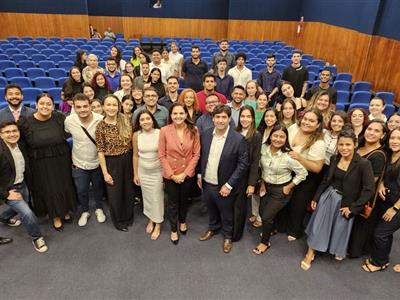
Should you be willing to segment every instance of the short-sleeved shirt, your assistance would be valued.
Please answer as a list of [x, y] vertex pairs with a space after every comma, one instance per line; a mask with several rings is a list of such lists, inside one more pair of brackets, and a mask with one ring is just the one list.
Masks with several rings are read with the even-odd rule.
[[228, 51], [227, 51], [224, 56], [221, 51], [214, 53], [212, 59], [212, 64], [211, 68], [215, 71], [216, 67], [220, 59], [225, 58], [227, 62], [227, 67], [226, 71], [227, 71], [235, 66], [235, 55], [232, 53]]
[[292, 67], [294, 66], [288, 66], [284, 71], [282, 75], [282, 80], [290, 82], [292, 84], [294, 91], [294, 97], [300, 97], [302, 92], [303, 84], [308, 81], [308, 73], [307, 68], [301, 65], [297, 68]]
[[306, 99], [309, 100], [315, 93], [325, 91], [329, 94], [332, 100], [332, 104], [336, 104], [337, 100], [337, 92], [335, 88], [331, 86], [328, 87], [328, 89], [324, 89], [322, 88], [318, 85], [315, 85], [310, 88], [310, 89], [306, 94]]
[[[168, 115], [168, 111], [165, 107], [158, 104], [157, 105], [156, 111], [153, 114], [153, 115], [157, 122], [160, 128], [166, 125], [167, 123]], [[138, 114], [142, 111], [147, 110], [146, 104], [136, 109], [132, 117], [133, 124], [135, 124], [135, 121]]]
[[325, 160], [325, 156], [326, 148], [325, 141], [322, 139], [318, 140], [306, 150], [302, 150], [303, 145], [298, 145], [294, 147], [293, 142], [294, 138], [300, 129], [298, 125], [294, 124], [288, 128], [289, 139], [289, 143], [293, 151], [294, 151], [299, 154], [304, 158], [311, 161], [316, 161]]
[[208, 67], [207, 63], [202, 60], [200, 60], [198, 64], [193, 63], [192, 59], [187, 59], [184, 63], [182, 67], [182, 72], [185, 73], [185, 84], [186, 88], [191, 88], [197, 92], [203, 89], [203, 75], [208, 72]]

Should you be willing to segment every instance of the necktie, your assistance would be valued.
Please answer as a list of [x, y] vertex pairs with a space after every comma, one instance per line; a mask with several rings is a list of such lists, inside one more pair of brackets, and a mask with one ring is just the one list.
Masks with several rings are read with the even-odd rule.
[[20, 116], [20, 112], [17, 110], [16, 110], [12, 111], [12, 112], [15, 122], [18, 122]]

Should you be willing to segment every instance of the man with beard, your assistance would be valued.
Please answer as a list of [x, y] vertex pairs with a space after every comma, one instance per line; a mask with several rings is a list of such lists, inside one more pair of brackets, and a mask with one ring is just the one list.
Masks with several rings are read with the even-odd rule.
[[23, 95], [22, 90], [20, 86], [15, 84], [8, 84], [5, 89], [5, 98], [8, 103], [8, 107], [6, 107], [0, 110], [0, 123], [13, 121], [18, 122], [20, 116], [26, 117], [32, 115], [35, 111], [34, 109], [24, 106], [22, 102], [23, 100]]
[[191, 51], [191, 58], [185, 61], [182, 67], [182, 74], [185, 81], [185, 88], [191, 88], [197, 92], [202, 90], [202, 79], [204, 74], [208, 72], [208, 67], [207, 63], [200, 59], [200, 50], [198, 46], [192, 46]]
[[71, 134], [73, 140], [72, 153], [72, 173], [77, 193], [79, 203], [81, 207], [81, 215], [78, 221], [78, 226], [82, 227], [86, 225], [90, 216], [89, 209], [89, 190], [91, 186], [95, 202], [95, 213], [97, 222], [102, 223], [106, 222], [106, 217], [103, 211], [102, 199], [104, 192], [104, 188], [103, 175], [100, 167], [99, 162], [95, 138], [95, 133], [97, 125], [103, 120], [104, 116], [92, 112], [90, 108], [90, 101], [88, 97], [83, 94], [79, 93], [73, 97], [73, 105], [75, 113], [68, 116], [65, 120], [65, 131]]
[[226, 97], [222, 94], [215, 91], [216, 85], [216, 80], [214, 75], [209, 73], [208, 73], [203, 76], [203, 90], [197, 93], [197, 97], [199, 108], [202, 112], [203, 114], [207, 113], [206, 105], [206, 101], [207, 95], [214, 94], [219, 98], [220, 103], [224, 104], [228, 103]]
[[219, 45], [220, 51], [214, 54], [212, 58], [212, 63], [210, 71], [210, 73], [214, 73], [214, 69], [215, 70], [218, 63], [222, 58], [226, 59], [227, 63], [227, 66], [226, 71], [228, 71], [235, 66], [235, 55], [232, 53], [228, 51], [229, 45], [228, 41], [226, 40], [221, 40]]
[[149, 81], [149, 77], [150, 71], [149, 63], [145, 62], [141, 64], [142, 68], [142, 75], [140, 76], [135, 77], [134, 82], [134, 86], [143, 90], [144, 86], [144, 84], [148, 82]]
[[307, 93], [306, 95], [306, 99], [310, 101], [311, 98], [315, 93], [324, 91], [328, 92], [331, 97], [332, 101], [332, 104], [334, 107], [337, 101], [337, 92], [335, 88], [331, 86], [330, 85], [329, 83], [332, 77], [331, 71], [328, 69], [323, 69], [320, 74], [319, 76], [320, 82], [318, 85], [313, 85]]
[[238, 85], [233, 88], [232, 96], [232, 100], [228, 105], [231, 109], [231, 118], [234, 122], [236, 128], [237, 127], [239, 122], [239, 117], [241, 108], [244, 106], [243, 102], [246, 96], [245, 88], [242, 86]]
[[173, 103], [175, 103], [178, 99], [178, 92], [179, 84], [178, 77], [174, 76], [170, 76], [167, 80], [167, 87], [166, 96], [163, 97], [159, 99], [158, 104], [159, 104], [165, 107], [169, 110]]
[[281, 83], [281, 75], [278, 71], [274, 69], [274, 67], [276, 60], [274, 54], [269, 54], [266, 59], [267, 68], [261, 71], [258, 76], [257, 82], [259, 86], [259, 92], [264, 92], [268, 97], [269, 102], [272, 100], [274, 104], [279, 91], [279, 87]]

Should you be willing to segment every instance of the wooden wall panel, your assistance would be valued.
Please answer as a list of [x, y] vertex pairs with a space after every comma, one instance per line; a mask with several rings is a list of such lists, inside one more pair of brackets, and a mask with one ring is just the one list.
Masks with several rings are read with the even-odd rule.
[[244, 20], [228, 20], [228, 39], [249, 40], [281, 40], [287, 42], [285, 43], [293, 44], [297, 37], [295, 33], [297, 23], [289, 21], [266, 21]]
[[216, 40], [227, 37], [227, 28], [228, 20], [215, 20], [193, 19], [177, 19], [161, 18], [157, 19], [151, 18], [123, 18], [125, 35], [132, 37], [139, 37], [143, 35], [151, 36], [170, 37], [190, 37], [211, 38]]
[[67, 37], [88, 37], [88, 16], [82, 15], [66, 15], [44, 14], [9, 13], [0, 13], [0, 38], [4, 39], [9, 36], [30, 36], [34, 37], [43, 36], [48, 37], [52, 36]]
[[103, 37], [104, 31], [109, 27], [113, 28], [111, 29], [116, 33], [120, 33], [124, 32], [123, 25], [123, 18], [121, 17], [111, 17], [109, 16], [105, 17], [93, 16], [89, 16], [89, 24], [92, 24], [94, 28], [98, 30]]
[[400, 106], [400, 41], [392, 40], [384, 37], [374, 36], [372, 44], [369, 53], [366, 66], [363, 77], [366, 80], [373, 82], [375, 90], [386, 91], [390, 91], [396, 93], [396, 101]]

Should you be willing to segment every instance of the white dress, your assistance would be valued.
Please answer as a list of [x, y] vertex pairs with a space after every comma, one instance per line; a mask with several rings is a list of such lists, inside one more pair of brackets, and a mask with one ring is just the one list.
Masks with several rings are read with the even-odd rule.
[[163, 181], [161, 168], [161, 164], [158, 153], [159, 137], [160, 129], [155, 129], [150, 132], [140, 131], [138, 134], [138, 148], [139, 152], [138, 171], [143, 200], [143, 212], [150, 220], [156, 223], [161, 223], [164, 219], [164, 198]]

